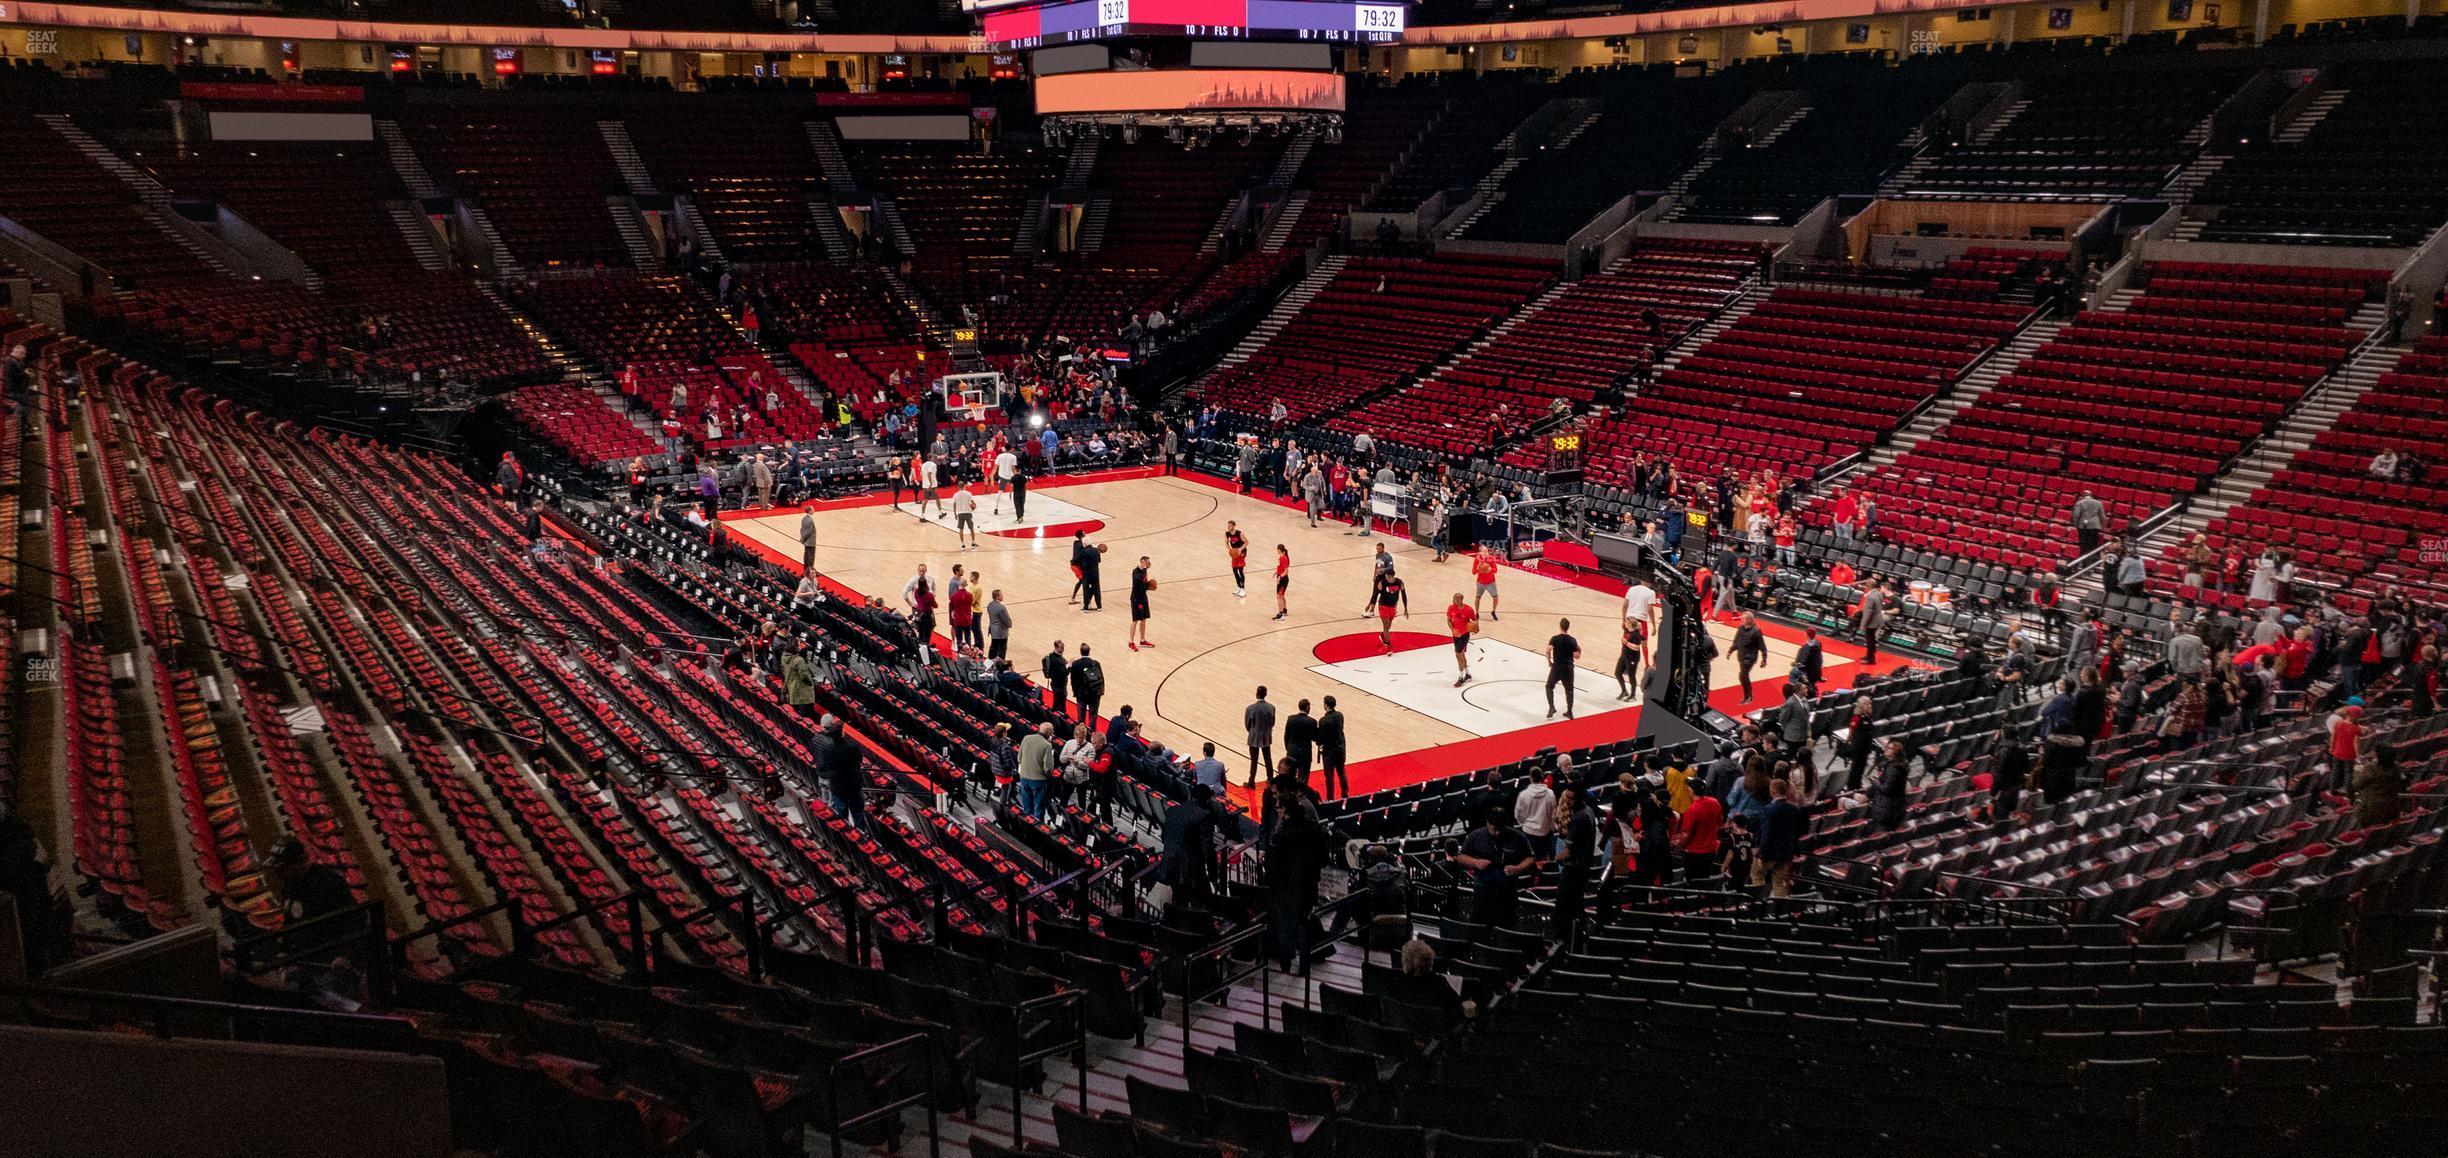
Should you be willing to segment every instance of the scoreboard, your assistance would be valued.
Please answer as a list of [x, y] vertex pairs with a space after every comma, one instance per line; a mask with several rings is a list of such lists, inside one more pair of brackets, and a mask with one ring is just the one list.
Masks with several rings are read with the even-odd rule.
[[964, 6], [977, 16], [985, 42], [997, 48], [1033, 48], [1092, 40], [1142, 36], [1177, 36], [1204, 39], [1256, 39], [1356, 43], [1389, 43], [1399, 39], [1406, 26], [1406, 5], [1368, 0], [1061, 0], [1057, 2], [964, 0]]

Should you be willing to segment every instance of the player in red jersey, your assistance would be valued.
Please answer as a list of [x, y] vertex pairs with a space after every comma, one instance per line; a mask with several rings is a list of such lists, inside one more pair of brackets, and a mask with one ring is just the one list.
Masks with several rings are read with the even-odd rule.
[[1459, 675], [1454, 684], [1457, 689], [1473, 679], [1468, 667], [1467, 648], [1472, 636], [1478, 629], [1478, 614], [1465, 600], [1461, 592], [1455, 591], [1446, 613], [1452, 638]]
[[1290, 559], [1286, 546], [1279, 543], [1277, 549], [1277, 558], [1275, 566], [1275, 592], [1278, 609], [1272, 619], [1282, 620], [1288, 617], [1287, 595], [1289, 580]]
[[1472, 603], [1474, 612], [1478, 611], [1482, 598], [1491, 601], [1486, 613], [1492, 621], [1500, 621], [1501, 616], [1497, 613], [1501, 602], [1496, 583], [1499, 560], [1493, 548], [1483, 544], [1473, 559], [1472, 568], [1475, 584], [1475, 591]]

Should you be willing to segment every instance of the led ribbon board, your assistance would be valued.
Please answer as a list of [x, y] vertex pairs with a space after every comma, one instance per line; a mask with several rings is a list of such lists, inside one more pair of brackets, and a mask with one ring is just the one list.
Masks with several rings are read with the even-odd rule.
[[1027, 48], [1125, 36], [1180, 36], [1221, 39], [1236, 38], [1381, 43], [1399, 40], [1407, 25], [1407, 8], [1400, 3], [1320, 2], [1313, 0], [1070, 0], [1060, 3], [977, 7], [984, 40], [991, 46]]

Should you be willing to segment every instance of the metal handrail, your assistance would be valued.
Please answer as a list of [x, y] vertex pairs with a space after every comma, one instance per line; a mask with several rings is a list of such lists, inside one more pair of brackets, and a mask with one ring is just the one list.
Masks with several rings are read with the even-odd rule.
[[1354, 891], [1319, 905], [1309, 912], [1298, 931], [1299, 941], [1296, 970], [1301, 981], [1304, 1005], [1315, 1005], [1315, 989], [1309, 957], [1314, 950], [1332, 946], [1357, 937], [1363, 928], [1356, 920], [1342, 931], [1313, 944], [1309, 939], [1309, 931], [1330, 913], [1350, 909], [1364, 894]]
[[[1014, 1054], [1012, 1077], [1009, 1086], [1012, 1092], [1011, 1109], [1013, 1148], [1024, 1146], [1022, 1107], [1024, 1084], [1022, 1080], [1024, 1070], [1030, 1064], [1065, 1052], [1069, 1053], [1077, 1077], [1079, 1109], [1084, 1115], [1088, 1110], [1086, 1083], [1088, 1071], [1084, 1012], [1081, 1007], [1082, 993], [1077, 989], [1062, 989], [1053, 993], [1017, 1002], [1012, 1007], [1013, 1044]], [[1022, 1050], [1025, 1020], [1037, 1009], [1068, 1005], [1072, 1039], [1035, 1051]]]
[[[910, 1105], [924, 1103], [927, 1116], [931, 1158], [940, 1158], [940, 1120], [934, 1101], [936, 1083], [932, 1040], [928, 1034], [919, 1032], [854, 1051], [834, 1061], [828, 1068], [826, 1087], [827, 1117], [833, 1158], [842, 1158], [844, 1132], [898, 1114]], [[842, 1117], [839, 1104], [840, 1079], [845, 1067], [862, 1064], [876, 1058], [906, 1050], [913, 1045], [918, 1046], [923, 1076], [920, 1092], [905, 1096], [848, 1118]]]
[[751, 981], [763, 978], [762, 958], [764, 946], [758, 929], [753, 892], [744, 889], [733, 896], [721, 897], [659, 925], [654, 932], [655, 943], [659, 952], [664, 942], [686, 928], [727, 911], [737, 909], [741, 914], [745, 945], [747, 976]]
[[947, 913], [945, 892], [940, 882], [928, 882], [915, 887], [896, 899], [870, 909], [857, 910], [854, 925], [854, 963], [865, 965], [867, 952], [875, 945], [874, 926], [877, 918], [886, 913], [897, 911], [923, 898], [933, 898], [931, 932], [936, 941], [941, 941], [945, 930]]
[[1271, 929], [1264, 923], [1253, 923], [1206, 948], [1177, 958], [1182, 977], [1181, 1016], [1181, 1054], [1186, 1058], [1189, 1048], [1189, 1036], [1192, 1024], [1192, 1007], [1222, 994], [1252, 975], [1260, 977], [1261, 1001], [1261, 1028], [1271, 1029], [1271, 992], [1267, 976], [1273, 965], [1273, 955], [1262, 948], [1256, 962], [1237, 973], [1228, 974], [1207, 990], [1193, 992], [1191, 967], [1204, 960], [1225, 960], [1236, 947], [1265, 936]]
[[73, 987], [53, 987], [24, 982], [0, 981], [0, 996], [34, 1003], [45, 999], [127, 1007], [153, 1013], [152, 1026], [158, 1037], [175, 1037], [168, 1015], [182, 1011], [230, 1018], [233, 1023], [242, 1018], [391, 1031], [407, 1031], [413, 1024], [405, 1018], [384, 1015], [267, 1005]]
[[[365, 954], [369, 988], [376, 994], [387, 995], [390, 960], [383, 943], [387, 926], [385, 902], [375, 900], [289, 925], [282, 929], [237, 942], [233, 952], [235, 969], [244, 976], [256, 976], [352, 945], [365, 944], [373, 950]], [[363, 918], [365, 924], [302, 949], [283, 949], [269, 962], [254, 959], [259, 946], [289, 944], [295, 934], [322, 926], [336, 926], [349, 917]]]
[[759, 944], [753, 959], [761, 963], [765, 952], [771, 949], [773, 936], [782, 926], [827, 905], [840, 904], [843, 910], [841, 921], [844, 931], [845, 955], [855, 957], [857, 935], [854, 892], [846, 886], [838, 886], [808, 901], [768, 918], [758, 918], [751, 914], [752, 940]]

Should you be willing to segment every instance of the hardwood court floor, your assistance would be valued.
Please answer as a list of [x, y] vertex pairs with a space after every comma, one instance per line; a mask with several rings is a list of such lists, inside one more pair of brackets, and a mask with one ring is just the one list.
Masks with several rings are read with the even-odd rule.
[[[1086, 643], [1107, 672], [1106, 714], [1130, 704], [1152, 739], [1195, 754], [1201, 741], [1213, 741], [1238, 786], [1248, 771], [1243, 713], [1261, 684], [1278, 707], [1278, 730], [1300, 700], [1336, 695], [1347, 723], [1354, 788], [1366, 790], [1633, 734], [1638, 712], [1615, 698], [1621, 586], [1509, 566], [1500, 571], [1501, 619], [1485, 619], [1472, 651], [1474, 683], [1458, 692], [1443, 610], [1454, 593], [1473, 593], [1466, 556], [1434, 564], [1431, 550], [1383, 532], [1362, 539], [1341, 524], [1310, 527], [1301, 512], [1265, 496], [1240, 496], [1219, 479], [1136, 469], [1039, 482], [1031, 488], [1028, 526], [991, 514], [995, 499], [981, 495], [981, 548], [960, 551], [948, 517], [922, 519], [876, 495], [817, 504], [817, 571], [851, 590], [894, 603], [922, 562], [940, 585], [958, 565], [1002, 596], [1014, 619], [1011, 652], [1016, 666], [1031, 674], [1057, 638], [1072, 656]], [[1361, 612], [1370, 587], [1373, 550], [1386, 544], [1411, 594], [1411, 614], [1393, 624], [1404, 649], [1389, 658], [1372, 645], [1378, 623]], [[1563, 617], [1580, 643], [1578, 720], [1546, 719], [1542, 656]], [[1106, 609], [1090, 615], [1070, 604], [1069, 530], [1083, 525], [1108, 549], [1102, 571]], [[795, 566], [799, 557], [797, 509], [726, 514], [732, 534]], [[1148, 650], [1127, 649], [1129, 571], [1144, 554], [1155, 578]], [[1755, 671], [1759, 706], [1775, 704], [1799, 633], [1771, 631], [1771, 660]], [[1236, 599], [1224, 542], [1227, 521], [1236, 521], [1249, 540], [1248, 595]], [[1274, 621], [1273, 564], [1278, 542], [1290, 549], [1289, 618]], [[1859, 666], [1855, 650], [1829, 644], [1826, 670], [1841, 686]], [[1734, 689], [1735, 665], [1723, 658], [1711, 686]], [[1724, 651], [1731, 628], [1713, 625]]]

